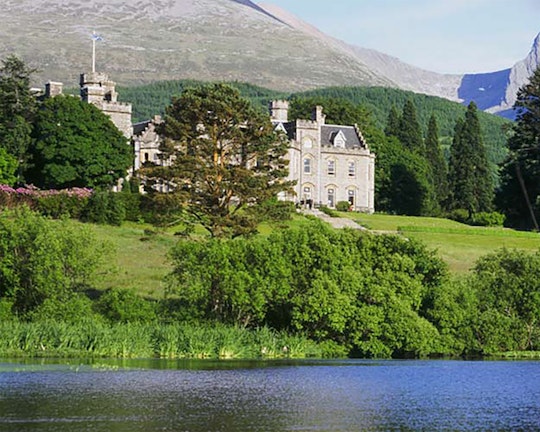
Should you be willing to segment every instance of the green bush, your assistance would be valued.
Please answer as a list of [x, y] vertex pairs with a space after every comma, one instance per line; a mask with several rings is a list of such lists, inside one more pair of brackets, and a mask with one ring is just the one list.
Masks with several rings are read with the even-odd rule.
[[319, 210], [324, 213], [331, 217], [339, 217], [339, 216], [338, 212], [326, 206], [323, 205], [319, 207]]
[[428, 291], [440, 284], [446, 273], [446, 266], [435, 254], [411, 239], [406, 240], [396, 236], [376, 236], [354, 230], [333, 230], [320, 221], [315, 221], [300, 228], [273, 232], [269, 237], [248, 239], [220, 240], [213, 239], [203, 242], [179, 241], [171, 253], [174, 268], [168, 279], [167, 292], [193, 309], [193, 313], [205, 320], [248, 326], [266, 326], [280, 330], [300, 331], [316, 341], [333, 341], [336, 345], [328, 345], [329, 356], [334, 350], [348, 349], [359, 355], [377, 357], [423, 355], [439, 351], [439, 336], [436, 328], [425, 319], [421, 308]]
[[55, 307], [63, 305], [69, 306], [74, 296], [86, 289], [92, 284], [97, 268], [105, 263], [107, 252], [107, 245], [97, 241], [92, 233], [87, 227], [69, 220], [56, 221], [48, 219], [26, 208], [0, 211], [0, 297], [14, 303], [12, 309], [15, 314], [28, 317], [42, 306], [53, 303]]
[[503, 226], [505, 221], [505, 215], [497, 212], [481, 212], [473, 215], [471, 223], [472, 225], [481, 226], [494, 227], [499, 226]]
[[148, 322], [153, 321], [157, 318], [155, 304], [140, 297], [130, 290], [116, 289], [111, 289], [103, 293], [95, 305], [98, 312], [112, 322]]
[[53, 194], [35, 197], [35, 209], [41, 214], [55, 219], [59, 219], [63, 217], [80, 218], [88, 202], [88, 198], [82, 198], [75, 195], [70, 195], [63, 193], [56, 194]]
[[456, 209], [451, 211], [446, 214], [446, 218], [462, 223], [468, 223], [469, 219], [469, 212], [465, 209]]
[[338, 201], [336, 205], [336, 210], [339, 211], [343, 212], [348, 211], [350, 207], [350, 203], [347, 201]]
[[290, 220], [295, 212], [295, 208], [294, 203], [287, 201], [281, 201], [275, 198], [265, 201], [255, 210], [263, 213], [263, 220], [275, 221], [277, 222]]
[[89, 199], [87, 204], [81, 216], [81, 220], [87, 222], [120, 226], [125, 219], [126, 215], [126, 211], [121, 194], [110, 191], [95, 191]]
[[140, 221], [142, 219], [141, 204], [141, 194], [137, 192], [126, 192], [122, 191], [119, 196], [121, 203], [125, 210], [125, 220], [136, 222]]

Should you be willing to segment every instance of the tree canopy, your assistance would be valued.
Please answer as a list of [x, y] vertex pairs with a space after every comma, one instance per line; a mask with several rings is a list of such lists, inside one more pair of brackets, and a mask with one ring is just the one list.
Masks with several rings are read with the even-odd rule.
[[12, 54], [2, 61], [0, 69], [0, 146], [16, 159], [22, 169], [26, 161], [27, 151], [31, 141], [32, 123], [37, 106], [36, 100], [30, 89], [31, 74], [35, 71], [27, 67], [24, 62]]
[[433, 114], [429, 119], [428, 129], [425, 141], [426, 153], [426, 157], [431, 167], [433, 184], [438, 203], [442, 207], [445, 203], [448, 193], [448, 181], [447, 177], [448, 171], [445, 159], [439, 141], [437, 120]]
[[[173, 196], [174, 201], [182, 207], [186, 214], [197, 221], [215, 237], [243, 235], [253, 232], [258, 215], [257, 207], [290, 186], [284, 179], [288, 172], [285, 157], [288, 147], [287, 137], [275, 131], [268, 116], [255, 109], [248, 100], [242, 98], [237, 90], [225, 84], [210, 84], [186, 89], [179, 97], [173, 99], [171, 104], [166, 110], [166, 115], [160, 133], [163, 138], [161, 149], [165, 158], [172, 162], [162, 167], [153, 167], [143, 170], [149, 184], [158, 183], [166, 186], [170, 201]], [[147, 189], [154, 195], [159, 195], [155, 187]]]
[[478, 118], [476, 103], [470, 102], [464, 120], [456, 123], [454, 138], [452, 145], [449, 166], [450, 200], [450, 207], [454, 209], [466, 209], [470, 214], [491, 211], [494, 191], [493, 180], [487, 159], [486, 151]]
[[399, 125], [396, 136], [405, 147], [422, 155], [425, 155], [425, 148], [423, 139], [422, 130], [418, 121], [417, 116], [416, 107], [410, 98], [405, 102], [399, 122]]
[[33, 133], [34, 140], [30, 149], [31, 165], [26, 173], [27, 181], [41, 188], [99, 187], [111, 187], [120, 179], [126, 176], [128, 168], [133, 164], [133, 151], [127, 140], [116, 127], [107, 115], [94, 106], [71, 96], [58, 96], [48, 99], [41, 104], [37, 113]]
[[514, 108], [517, 112], [517, 119], [512, 129], [512, 133], [508, 140], [509, 154], [502, 165], [501, 174], [501, 187], [498, 196], [498, 203], [505, 213], [510, 224], [515, 226], [533, 228], [538, 229], [538, 219], [540, 215], [538, 198], [540, 197], [540, 184], [538, 180], [540, 176], [540, 69], [537, 69], [530, 78], [529, 82], [519, 89], [516, 102]]
[[4, 184], [11, 185], [15, 183], [16, 179], [16, 175], [18, 164], [16, 158], [8, 153], [7, 150], [0, 146], [0, 184]]

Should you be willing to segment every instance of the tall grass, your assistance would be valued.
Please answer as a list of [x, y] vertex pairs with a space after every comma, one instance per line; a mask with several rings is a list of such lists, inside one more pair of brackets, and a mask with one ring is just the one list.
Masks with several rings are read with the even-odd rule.
[[274, 331], [268, 328], [261, 328], [253, 330], [221, 325], [163, 324], [158, 323], [144, 324], [108, 324], [96, 321], [78, 324], [68, 324], [60, 322], [33, 322], [5, 321], [0, 323], [0, 356], [13, 357], [57, 357], [144, 358], [191, 359], [267, 359], [321, 357], [321, 351], [315, 343], [303, 337]]

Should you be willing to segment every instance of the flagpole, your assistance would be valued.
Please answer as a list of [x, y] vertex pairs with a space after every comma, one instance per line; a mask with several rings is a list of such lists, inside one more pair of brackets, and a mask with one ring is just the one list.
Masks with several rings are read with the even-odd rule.
[[95, 73], [96, 55], [96, 40], [94, 36], [92, 39], [92, 73]]

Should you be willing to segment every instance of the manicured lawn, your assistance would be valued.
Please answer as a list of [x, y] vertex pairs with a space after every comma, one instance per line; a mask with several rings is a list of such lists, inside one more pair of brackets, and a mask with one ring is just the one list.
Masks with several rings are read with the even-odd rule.
[[397, 231], [400, 226], [417, 226], [435, 228], [469, 228], [468, 226], [452, 220], [439, 218], [429, 217], [400, 216], [381, 214], [362, 214], [347, 212], [342, 212], [339, 216], [351, 218], [363, 226], [371, 230], [390, 231]]
[[456, 273], [464, 273], [473, 267], [478, 258], [503, 247], [519, 249], [533, 252], [540, 249], [540, 234], [523, 232], [500, 228], [491, 228], [473, 227], [450, 220], [439, 218], [384, 215], [382, 214], [367, 215], [351, 213], [340, 213], [344, 217], [351, 218], [367, 228], [378, 231], [398, 232], [402, 235], [420, 240], [430, 248], [437, 250], [442, 259], [449, 265], [451, 272]]

